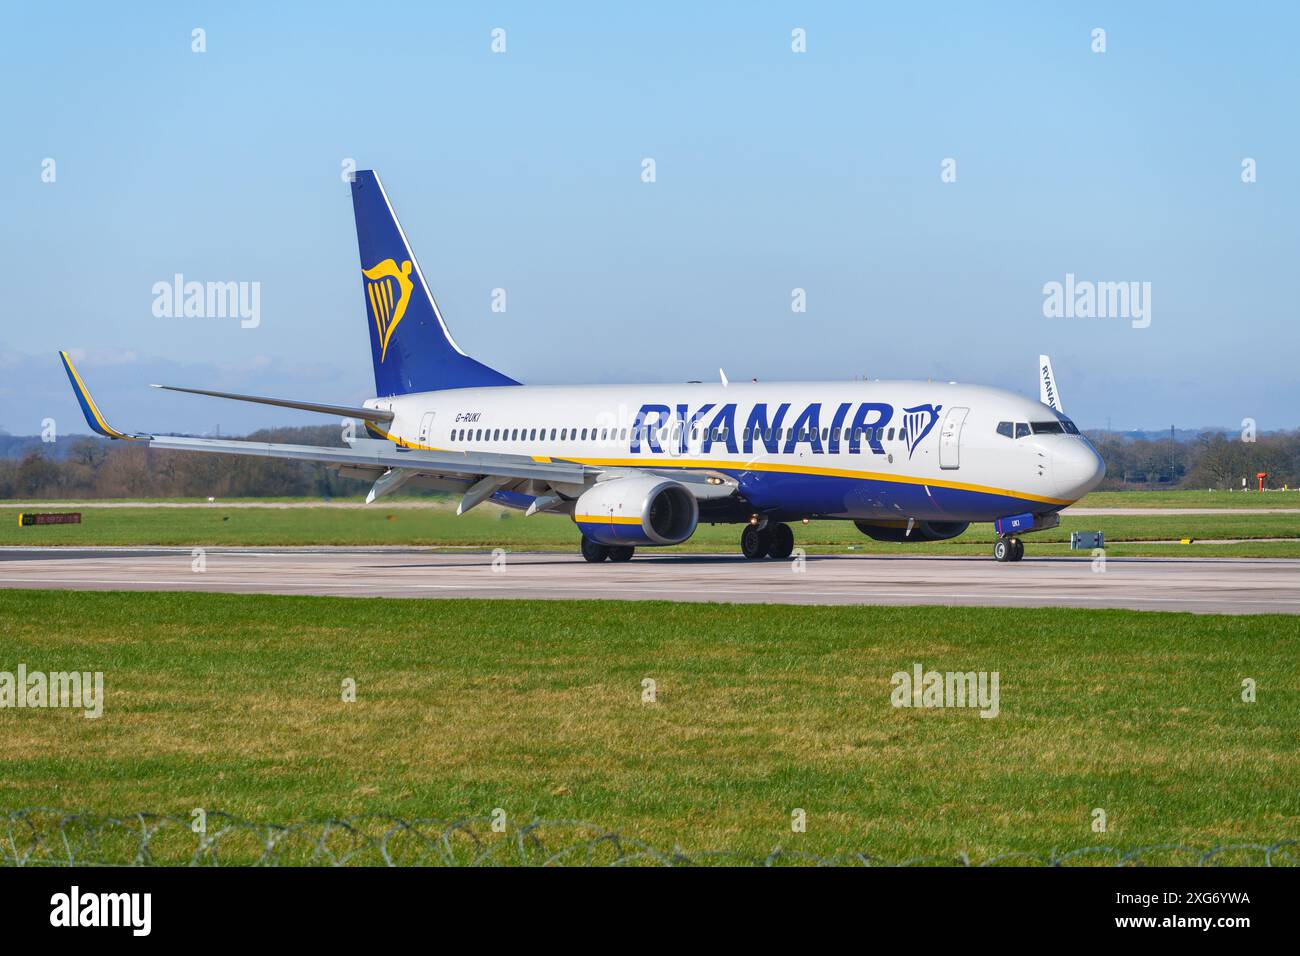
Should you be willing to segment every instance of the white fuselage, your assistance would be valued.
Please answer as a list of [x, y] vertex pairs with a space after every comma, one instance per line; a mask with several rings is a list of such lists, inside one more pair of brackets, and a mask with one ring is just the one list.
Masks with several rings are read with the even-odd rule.
[[1052, 513], [1083, 496], [1100, 481], [1105, 468], [1096, 452], [1067, 419], [1039, 402], [1001, 390], [950, 383], [881, 381], [877, 382], [685, 384], [610, 386], [523, 386], [453, 389], [368, 400], [365, 405], [393, 411], [395, 418], [382, 434], [405, 445], [439, 450], [515, 454], [601, 466], [650, 469], [665, 475], [677, 469], [703, 469], [733, 476], [754, 509], [790, 517], [903, 518], [985, 521], [1021, 512]]

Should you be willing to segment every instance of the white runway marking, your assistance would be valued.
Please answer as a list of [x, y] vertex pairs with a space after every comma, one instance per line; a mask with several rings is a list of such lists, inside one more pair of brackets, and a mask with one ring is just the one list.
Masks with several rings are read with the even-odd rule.
[[790, 561], [751, 562], [732, 555], [639, 554], [631, 563], [590, 565], [575, 555], [508, 552], [504, 572], [494, 572], [489, 552], [440, 553], [408, 548], [315, 548], [293, 549], [206, 549], [206, 571], [191, 572], [191, 549], [146, 548], [0, 549], [0, 588], [58, 588], [90, 590], [189, 591], [403, 597], [564, 598], [734, 602], [738, 603], [1108, 607], [1210, 613], [1300, 613], [1300, 559], [1109, 559], [1104, 573], [1093, 572], [1091, 558], [1028, 558], [1021, 563], [1001, 565], [988, 558], [917, 556], [808, 556], [803, 573], [794, 573]]

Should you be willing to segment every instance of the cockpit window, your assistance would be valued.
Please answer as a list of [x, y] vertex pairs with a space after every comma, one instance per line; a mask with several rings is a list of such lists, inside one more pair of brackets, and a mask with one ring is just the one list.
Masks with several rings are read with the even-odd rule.
[[1070, 419], [1062, 418], [1061, 423], [1066, 433], [1074, 435], [1079, 434], [1079, 430], [1075, 424]]
[[997, 433], [1008, 438], [1014, 438], [1013, 423], [1008, 421], [1003, 422], [999, 422], [997, 426]]
[[1022, 422], [1017, 422], [1015, 426], [1015, 436], [1017, 439], [1030, 436], [1030, 427], [1028, 423]]
[[1034, 434], [1060, 434], [1064, 433], [1064, 429], [1061, 423], [1057, 421], [1042, 421], [1031, 423], [1031, 427]]

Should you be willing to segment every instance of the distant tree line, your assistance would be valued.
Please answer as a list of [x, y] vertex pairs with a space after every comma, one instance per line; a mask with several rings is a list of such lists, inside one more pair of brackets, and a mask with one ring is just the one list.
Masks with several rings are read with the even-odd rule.
[[1208, 430], [1188, 440], [1157, 439], [1149, 436], [1135, 437], [1105, 433], [1088, 433], [1108, 466], [1103, 490], [1167, 488], [1220, 489], [1240, 489], [1245, 478], [1249, 487], [1257, 487], [1255, 474], [1267, 471], [1266, 488], [1296, 488], [1300, 483], [1300, 430], [1257, 435], [1254, 441], [1244, 441], [1240, 434]]
[[[60, 439], [59, 444], [68, 444], [56, 455], [51, 447], [29, 450], [19, 459], [0, 460], [0, 498], [301, 497], [331, 497], [364, 494], [370, 485], [364, 481], [342, 478], [332, 468], [307, 462], [243, 456], [150, 450], [142, 443], [116, 441], [86, 436]], [[246, 436], [247, 440], [343, 447], [339, 427], [330, 425], [319, 427], [283, 428], [258, 431]]]
[[[343, 478], [325, 465], [265, 458], [149, 450], [143, 443], [117, 442], [90, 436], [61, 439], [57, 451], [51, 445], [30, 447], [18, 458], [0, 459], [0, 498], [281, 497], [338, 497], [364, 494], [370, 486], [364, 481]], [[1108, 465], [1103, 489], [1202, 488], [1241, 488], [1243, 477], [1254, 488], [1256, 472], [1268, 471], [1267, 487], [1300, 487], [1300, 432], [1296, 431], [1262, 434], [1252, 443], [1221, 432], [1204, 432], [1189, 441], [1093, 432], [1089, 435]], [[330, 426], [261, 430], [246, 436], [247, 440], [335, 446], [343, 446], [338, 427]]]

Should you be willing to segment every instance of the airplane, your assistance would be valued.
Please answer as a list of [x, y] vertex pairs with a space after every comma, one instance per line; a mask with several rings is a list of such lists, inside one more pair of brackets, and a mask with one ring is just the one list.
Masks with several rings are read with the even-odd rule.
[[1095, 488], [1106, 473], [1101, 457], [1064, 412], [1049, 358], [1040, 355], [1040, 402], [992, 387], [913, 381], [731, 383], [720, 369], [718, 383], [563, 386], [527, 386], [467, 355], [453, 340], [377, 173], [356, 171], [351, 188], [376, 395], [352, 406], [158, 385], [167, 390], [353, 418], [363, 422], [368, 438], [345, 432], [346, 447], [311, 446], [121, 432], [108, 424], [66, 351], [59, 354], [88, 425], [100, 435], [168, 450], [248, 455], [325, 463], [348, 477], [370, 480], [369, 503], [406, 485], [459, 494], [458, 515], [490, 500], [511, 509], [568, 515], [580, 531], [580, 552], [589, 563], [630, 561], [637, 547], [673, 546], [688, 540], [701, 522], [741, 524], [740, 549], [746, 559], [788, 558], [796, 546], [791, 523], [846, 519], [873, 540], [903, 544], [951, 539], [982, 521], [994, 524], [996, 561], [1016, 562], [1024, 556], [1023, 534], [1059, 526], [1059, 512]]

